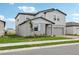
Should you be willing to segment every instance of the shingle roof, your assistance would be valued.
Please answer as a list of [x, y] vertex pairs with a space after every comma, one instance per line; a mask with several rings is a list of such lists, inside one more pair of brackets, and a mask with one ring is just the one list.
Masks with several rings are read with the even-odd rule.
[[55, 10], [60, 12], [61, 13], [65, 15], [67, 15], [67, 14], [63, 12], [58, 9], [51, 8], [49, 9], [44, 10], [40, 11], [39, 11], [36, 13], [18, 13], [16, 17], [15, 16], [15, 20], [19, 14], [27, 15], [31, 15], [34, 16], [42, 12], [48, 12], [55, 11]]
[[34, 16], [36, 14], [34, 13], [18, 13], [16, 17], [14, 18], [16, 19], [18, 15], [22, 14], [25, 15], [30, 15]]
[[40, 18], [45, 20], [53, 24], [55, 24], [55, 23], [45, 18], [41, 17], [36, 17], [38, 18], [28, 19], [28, 20], [23, 22], [20, 24], [18, 25], [21, 25], [31, 20], [34, 20]]
[[79, 26], [79, 23], [73, 22], [67, 22], [66, 25], [67, 27], [72, 26]]
[[63, 12], [58, 9], [50, 8], [51, 9], [47, 9], [42, 11], [37, 12], [36, 15], [42, 12], [48, 12], [55, 11], [55, 10], [60, 12], [61, 13], [65, 15], [67, 15], [67, 14]]

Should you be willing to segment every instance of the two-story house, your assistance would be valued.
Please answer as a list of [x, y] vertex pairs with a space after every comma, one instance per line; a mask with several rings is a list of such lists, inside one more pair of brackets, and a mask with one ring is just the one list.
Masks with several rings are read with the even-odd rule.
[[15, 16], [16, 22], [16, 34], [22, 36], [27, 36], [40, 35], [52, 35], [50, 36], [57, 35], [64, 35], [65, 33], [65, 26], [66, 26], [65, 22], [65, 18], [66, 14], [63, 12], [57, 9], [52, 8], [50, 9], [45, 10], [41, 11], [40, 11], [34, 14], [30, 13], [18, 13], [16, 17]]

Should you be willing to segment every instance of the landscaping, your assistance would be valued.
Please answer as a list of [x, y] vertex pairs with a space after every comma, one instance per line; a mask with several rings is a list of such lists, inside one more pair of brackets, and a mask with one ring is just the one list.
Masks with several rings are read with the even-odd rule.
[[0, 47], [0, 50], [6, 50], [13, 49], [24, 48], [35, 47], [39, 46], [43, 46], [54, 45], [64, 44], [73, 43], [79, 43], [79, 40], [74, 40], [76, 41], [70, 41], [58, 42], [53, 42], [49, 43], [37, 44], [25, 45], [13, 46], [4, 47]]
[[62, 36], [63, 37], [58, 36], [60, 37], [56, 36], [58, 37], [54, 36], [56, 37], [50, 36], [37, 36], [33, 37], [35, 36], [24, 37], [13, 35], [6, 35], [2, 37], [0, 37], [0, 43], [9, 43], [22, 42], [26, 42], [39, 41], [52, 40], [62, 40], [69, 39], [69, 38], [64, 37]]

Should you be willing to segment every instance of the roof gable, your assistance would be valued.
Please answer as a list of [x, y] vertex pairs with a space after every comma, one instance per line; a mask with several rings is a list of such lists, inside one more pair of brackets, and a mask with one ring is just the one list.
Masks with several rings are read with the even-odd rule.
[[52, 9], [50, 9], [39, 11], [36, 13], [18, 13], [16, 17], [15, 16], [15, 20], [18, 16], [18, 15], [22, 14], [25, 15], [29, 15], [34, 16], [42, 12], [46, 12], [44, 13], [48, 12], [57, 11], [65, 15], [67, 15], [67, 14], [63, 12], [58, 9], [50, 8]]
[[34, 16], [36, 14], [32, 13], [18, 13], [16, 17], [15, 16], [15, 20], [20, 14], [25, 15], [29, 15]]
[[73, 22], [67, 22], [66, 24], [67, 28], [69, 26], [79, 26], [79, 23]]
[[41, 17], [36, 17], [38, 18], [31, 19], [34, 20], [40, 18], [53, 24], [55, 24], [55, 23], [45, 18]]
[[67, 15], [67, 14], [63, 12], [58, 9], [50, 8], [52, 9], [49, 9], [37, 12], [35, 15], [40, 14], [38, 13], [45, 12], [45, 13], [48, 12], [57, 11], [65, 15]]
[[23, 22], [20, 24], [18, 25], [21, 25], [31, 20], [34, 20], [40, 18], [53, 24], [55, 24], [55, 23], [49, 20], [42, 17], [36, 17], [38, 18], [28, 19], [28, 20]]

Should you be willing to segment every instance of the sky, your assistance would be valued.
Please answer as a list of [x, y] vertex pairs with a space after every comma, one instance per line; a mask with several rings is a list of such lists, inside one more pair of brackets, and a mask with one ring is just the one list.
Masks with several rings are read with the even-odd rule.
[[67, 22], [73, 22], [71, 21], [78, 22], [79, 22], [79, 4], [77, 3], [0, 3], [0, 19], [5, 21], [6, 23], [6, 28], [11, 28], [15, 29], [15, 19], [13, 18], [15, 18], [17, 14], [22, 12], [23, 13], [35, 13], [41, 10], [43, 10], [53, 8], [58, 9], [62, 11], [67, 14], [66, 19]]

